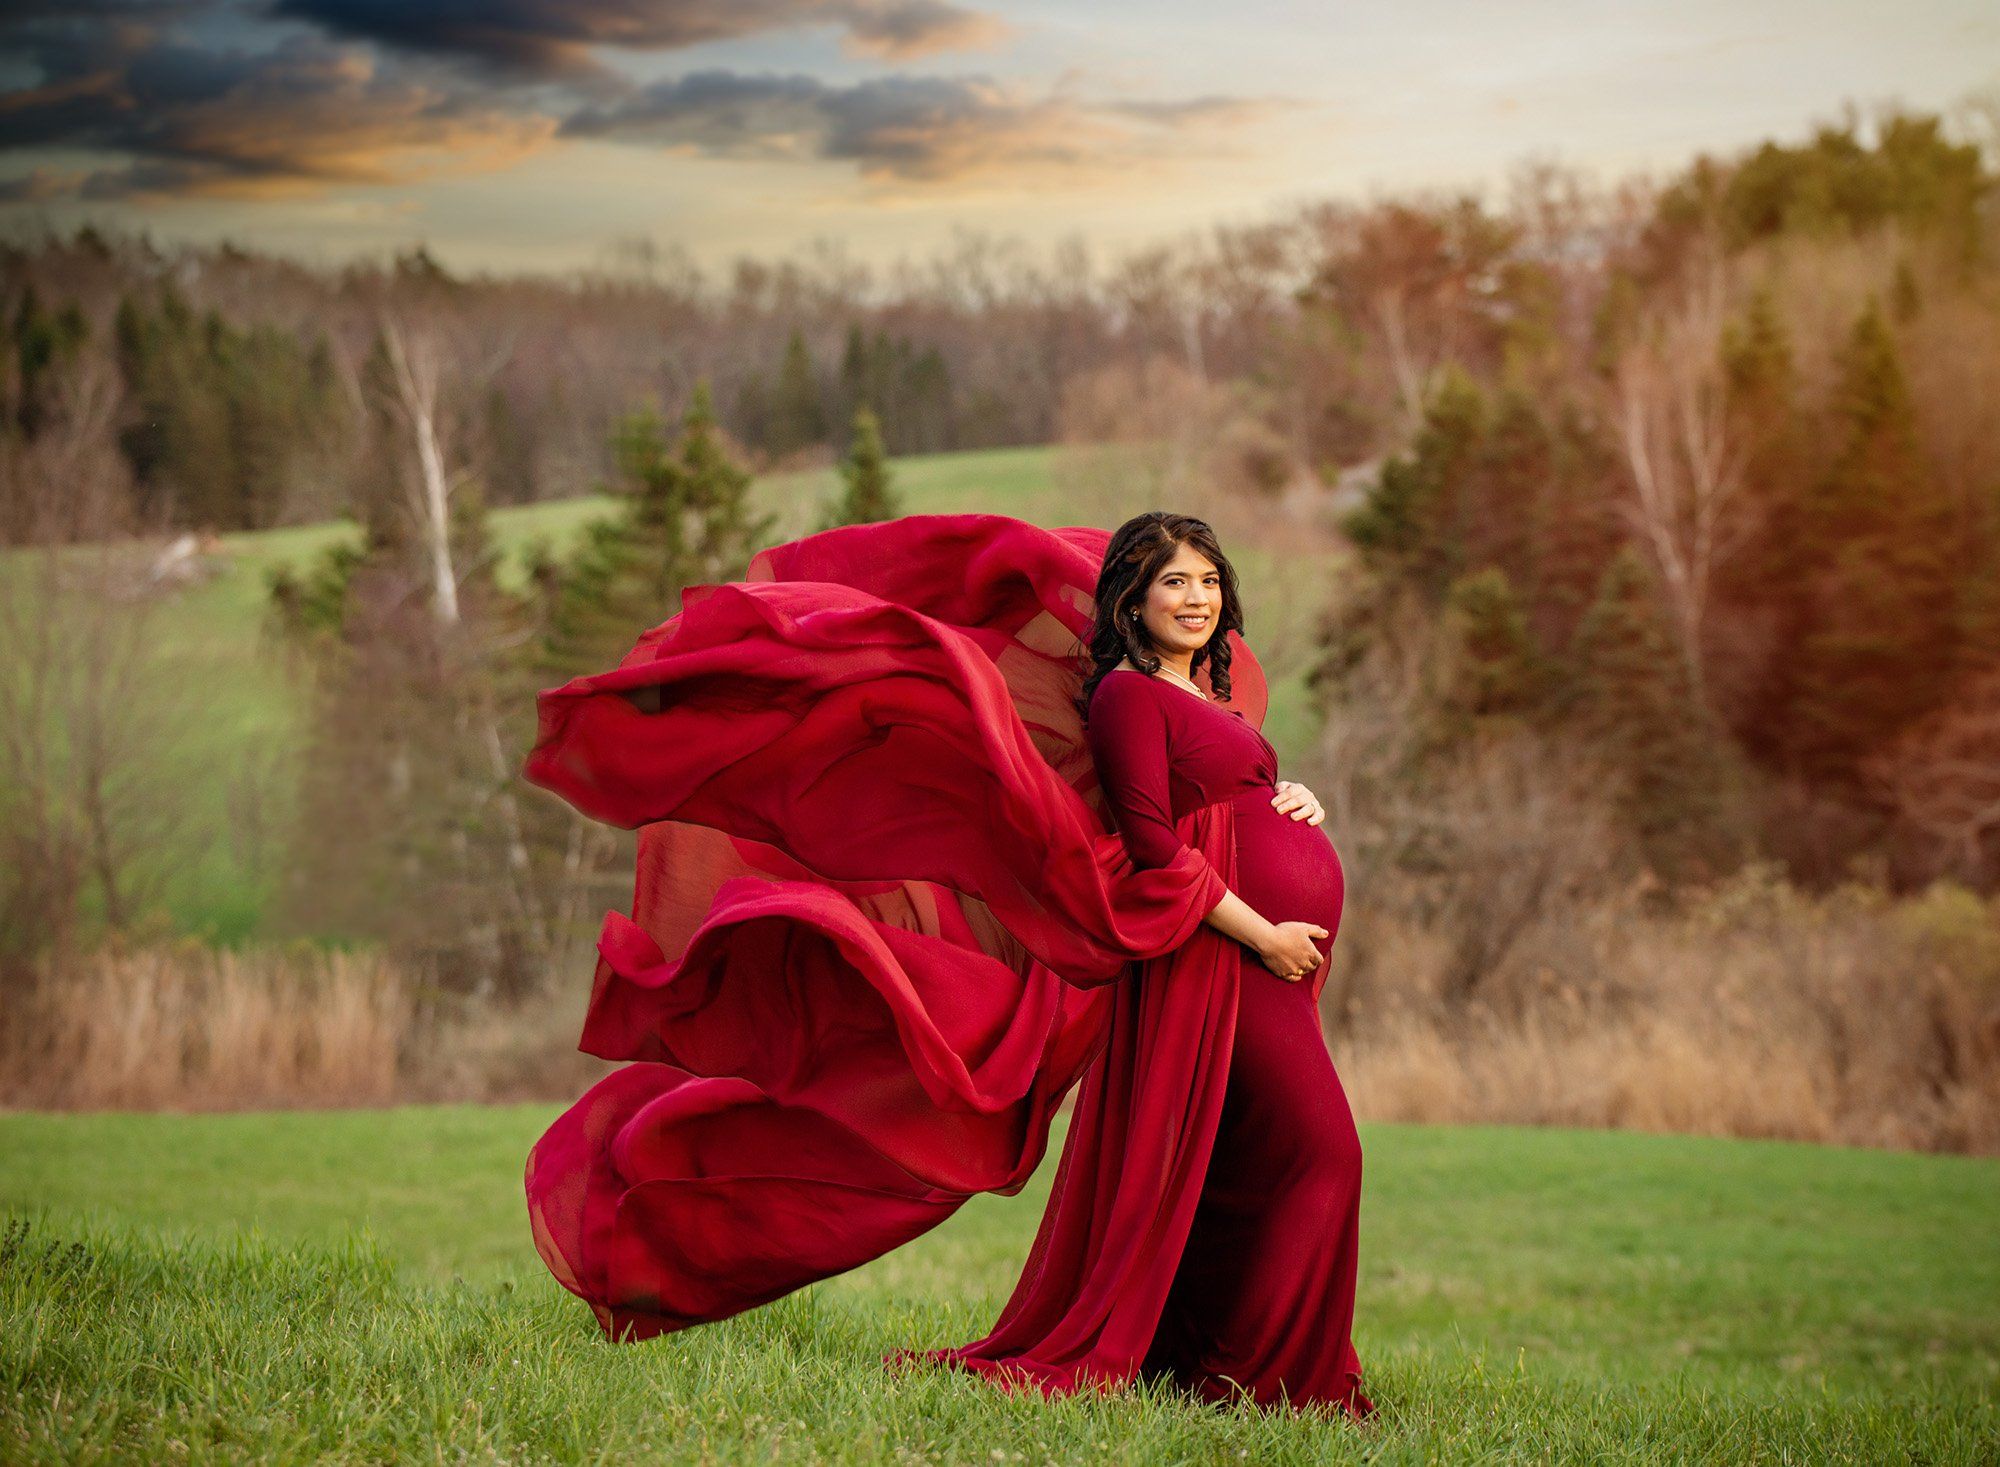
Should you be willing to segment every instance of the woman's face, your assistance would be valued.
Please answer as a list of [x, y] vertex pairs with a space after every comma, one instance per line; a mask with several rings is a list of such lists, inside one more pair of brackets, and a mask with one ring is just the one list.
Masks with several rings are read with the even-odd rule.
[[1153, 578], [1142, 607], [1142, 621], [1154, 644], [1163, 650], [1191, 655], [1209, 640], [1224, 606], [1220, 573], [1213, 563], [1188, 545], [1180, 545], [1171, 560]]

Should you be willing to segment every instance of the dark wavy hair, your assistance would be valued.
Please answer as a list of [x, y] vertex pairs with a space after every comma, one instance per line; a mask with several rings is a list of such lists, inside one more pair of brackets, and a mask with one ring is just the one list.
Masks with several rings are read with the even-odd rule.
[[1150, 675], [1162, 665], [1141, 618], [1130, 614], [1143, 603], [1152, 580], [1184, 544], [1210, 560], [1218, 568], [1223, 601], [1207, 643], [1192, 655], [1190, 674], [1207, 664], [1212, 691], [1218, 700], [1229, 701], [1231, 650], [1227, 633], [1243, 629], [1237, 578], [1211, 527], [1201, 518], [1155, 510], [1131, 518], [1114, 532], [1107, 545], [1095, 592], [1095, 617], [1079, 663], [1086, 673], [1076, 705], [1087, 722], [1090, 698], [1100, 680], [1124, 658]]

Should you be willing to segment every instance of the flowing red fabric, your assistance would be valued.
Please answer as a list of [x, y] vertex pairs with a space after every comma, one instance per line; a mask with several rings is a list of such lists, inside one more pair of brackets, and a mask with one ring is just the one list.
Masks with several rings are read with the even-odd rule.
[[[966, 513], [830, 530], [760, 552], [745, 581], [689, 587], [680, 614], [644, 634], [617, 668], [544, 691], [527, 776], [595, 818], [641, 832], [632, 913], [606, 915], [581, 1049], [629, 1063], [590, 1089], [538, 1140], [526, 1163], [527, 1202], [538, 1252], [614, 1338], [638, 1338], [723, 1318], [879, 1256], [942, 1221], [976, 1191], [1018, 1192], [1042, 1160], [1056, 1107], [1082, 1081], [1052, 1196], [1019, 1284], [988, 1337], [927, 1356], [1050, 1392], [1131, 1381], [1156, 1330], [1200, 1193], [1228, 1077], [1241, 952], [1202, 920], [1234, 878], [1233, 812], [1226, 801], [1199, 807], [1176, 823], [1189, 849], [1165, 867], [1136, 868], [1105, 813], [1074, 701], [1106, 532]], [[1261, 724], [1266, 684], [1250, 649], [1233, 635], [1233, 707]]]

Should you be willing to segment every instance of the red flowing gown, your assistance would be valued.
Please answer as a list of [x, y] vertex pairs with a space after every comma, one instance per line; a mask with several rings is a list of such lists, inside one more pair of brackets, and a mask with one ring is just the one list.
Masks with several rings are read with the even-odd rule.
[[1361, 1415], [1373, 1408], [1360, 1388], [1360, 1363], [1351, 1339], [1358, 1257], [1361, 1150], [1351, 1111], [1322, 1036], [1316, 1001], [1343, 909], [1345, 873], [1324, 830], [1275, 809], [1276, 751], [1242, 714], [1141, 673], [1114, 669], [1092, 695], [1088, 737], [1112, 811], [1137, 864], [1163, 867], [1180, 855], [1175, 819], [1206, 803], [1227, 800], [1235, 810], [1236, 894], [1271, 920], [1309, 920], [1327, 929], [1317, 971], [1297, 982], [1279, 979], [1245, 946], [1229, 1077], [1220, 1124], [1194, 1221], [1147, 1364], [1215, 1400], [1245, 1390], [1261, 1402], [1333, 1401]]
[[1054, 1111], [1073, 1088], [1077, 1099], [1050, 1203], [1019, 1284], [988, 1337], [919, 1353], [1046, 1392], [1111, 1387], [1162, 1371], [1199, 1391], [1368, 1412], [1350, 1342], [1359, 1151], [1315, 1018], [1324, 962], [1309, 983], [1287, 984], [1201, 920], [1230, 887], [1268, 915], [1338, 926], [1339, 866], [1323, 833], [1271, 811], [1262, 670], [1233, 632], [1233, 701], [1224, 708], [1135, 673], [1108, 674], [1093, 701], [1093, 726], [1136, 716], [1138, 738], [1087, 737], [1072, 701], [1106, 531], [1040, 528], [999, 515], [929, 515], [823, 532], [758, 553], [745, 581], [688, 587], [680, 614], [644, 634], [618, 667], [539, 694], [539, 735], [524, 772], [590, 816], [641, 832], [632, 912], [606, 914], [581, 1049], [628, 1062], [572, 1104], [530, 1151], [524, 1181], [536, 1249], [614, 1339], [639, 1338], [723, 1318], [875, 1258], [939, 1223], [976, 1191], [1018, 1192], [1042, 1160]]

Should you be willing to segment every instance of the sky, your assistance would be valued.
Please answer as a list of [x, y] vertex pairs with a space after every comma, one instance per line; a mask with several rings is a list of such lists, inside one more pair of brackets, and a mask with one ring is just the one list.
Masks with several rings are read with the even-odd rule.
[[424, 244], [453, 270], [553, 272], [606, 265], [621, 242], [647, 238], [712, 267], [742, 253], [772, 258], [827, 240], [865, 263], [918, 260], [972, 229], [1047, 247], [1076, 236], [1108, 254], [1274, 217], [1307, 200], [1446, 190], [1497, 191], [1522, 163], [1556, 162], [1607, 181], [1774, 139], [1802, 141], [1816, 125], [1890, 104], [1940, 113], [2000, 92], [2000, 3], [1968, 0], [995, 0], [11, 0], [0, 11], [0, 231], [90, 223], [167, 240], [232, 241], [325, 264]]

